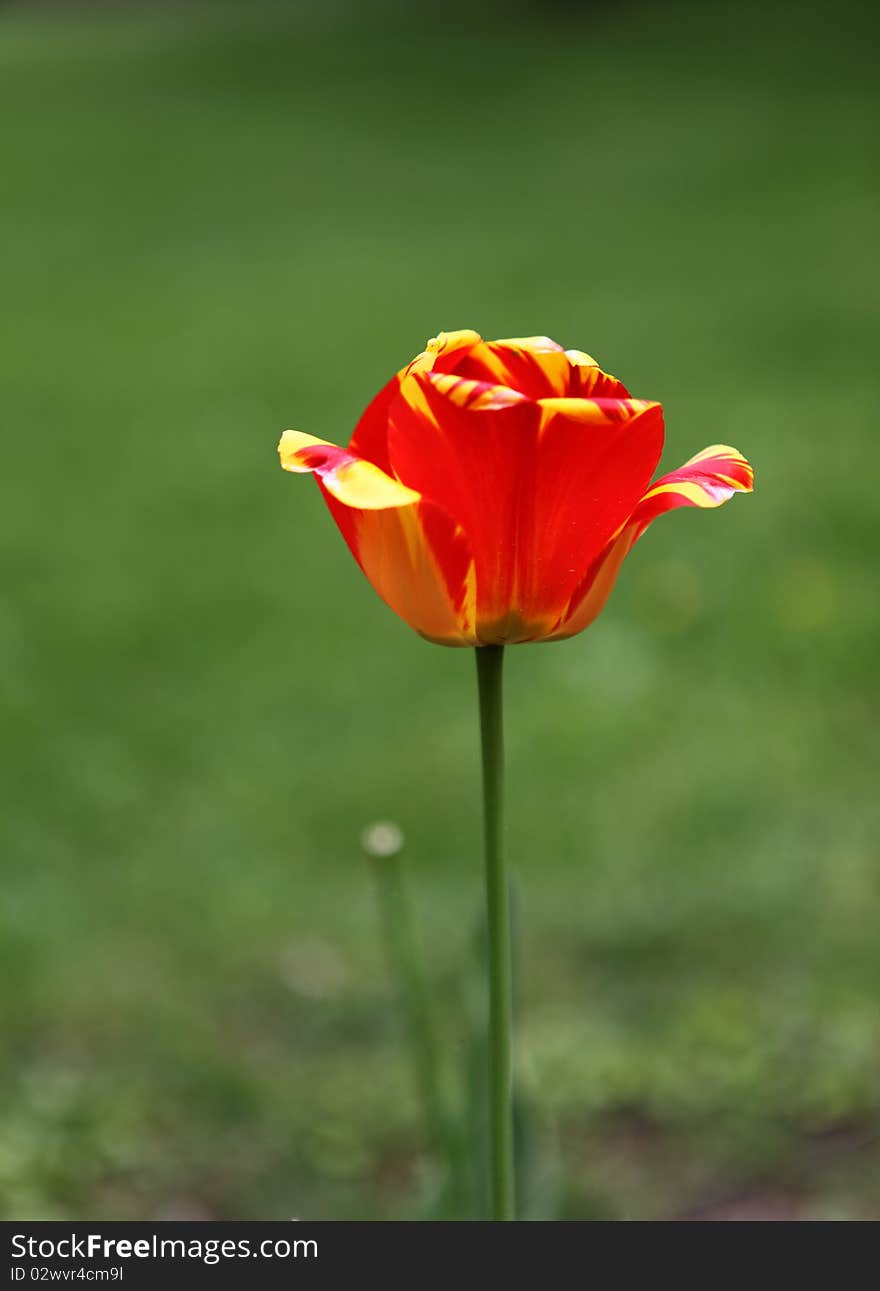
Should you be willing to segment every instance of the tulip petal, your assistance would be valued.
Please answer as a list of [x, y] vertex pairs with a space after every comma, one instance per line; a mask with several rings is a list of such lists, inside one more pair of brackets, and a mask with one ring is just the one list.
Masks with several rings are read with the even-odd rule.
[[[538, 556], [540, 577], [550, 581], [570, 599], [590, 569], [595, 569], [597, 578], [611, 543], [620, 532], [655, 471], [663, 446], [664, 428], [662, 406], [653, 401], [601, 398], [574, 400], [542, 400], [541, 471], [536, 485], [542, 509], [538, 524], [547, 552]], [[610, 586], [594, 612], [598, 614], [610, 590]], [[563, 608], [557, 596], [555, 603], [557, 612]]]
[[558, 622], [583, 574], [623, 524], [647, 486], [662, 449], [662, 412], [659, 405], [620, 399], [582, 401], [550, 400], [546, 407], [504, 387], [460, 379], [460, 366], [454, 377], [430, 372], [416, 375], [425, 403], [401, 395], [390, 407], [389, 452], [395, 473], [461, 523], [473, 553], [476, 573], [477, 629], [481, 642], [528, 640], [542, 637]]
[[373, 463], [389, 474], [393, 474], [388, 449], [388, 417], [391, 403], [401, 393], [418, 404], [421, 400], [420, 387], [411, 378], [418, 373], [432, 372], [456, 375], [486, 385], [505, 386], [527, 397], [540, 398], [557, 396], [575, 398], [628, 397], [628, 391], [622, 383], [602, 370], [591, 356], [576, 350], [566, 350], [548, 337], [517, 338], [485, 343], [472, 329], [440, 333], [426, 343], [426, 348], [384, 386], [364, 411], [351, 438], [349, 449], [355, 455]]
[[455, 364], [454, 371], [464, 377], [492, 384], [508, 386], [533, 398], [566, 393], [572, 366], [562, 347], [546, 336], [479, 343], [464, 353]]
[[386, 384], [373, 399], [362, 414], [350, 439], [349, 450], [359, 457], [371, 461], [387, 473], [392, 473], [388, 455], [387, 440], [388, 408], [400, 389], [401, 374], [397, 373]]
[[[467, 378], [457, 373], [429, 373], [430, 388], [442, 394], [457, 407], [474, 411], [496, 411], [513, 405], [533, 402], [526, 395], [508, 386]], [[413, 387], [421, 393], [415, 398], [409, 388], [403, 393], [409, 404], [433, 419], [434, 415], [424, 397], [425, 381], [416, 381]]]
[[582, 397], [617, 396], [627, 398], [628, 392], [622, 383], [602, 371], [594, 359], [580, 351], [567, 351], [548, 337], [531, 337], [479, 343], [462, 352], [451, 368], [456, 374], [480, 381], [509, 386], [535, 399], [557, 396]]
[[627, 422], [651, 409], [661, 409], [656, 401], [634, 399], [630, 397], [602, 396], [576, 398], [567, 396], [544, 398], [537, 401], [543, 415], [542, 420], [546, 426], [558, 414], [570, 421], [586, 426], [598, 427], [617, 422]]
[[698, 454], [676, 470], [662, 477], [647, 489], [624, 526], [595, 561], [573, 596], [569, 609], [551, 635], [555, 639], [572, 636], [585, 629], [602, 610], [612, 590], [625, 557], [653, 520], [665, 512], [683, 506], [713, 508], [721, 505], [738, 492], [751, 492], [754, 476], [750, 463], [736, 450], [726, 445], [714, 445]]
[[595, 359], [581, 351], [567, 350], [548, 337], [517, 338], [485, 342], [476, 331], [466, 330], [441, 332], [426, 343], [425, 349], [386, 383], [364, 411], [351, 438], [349, 448], [352, 453], [375, 464], [387, 473], [392, 473], [387, 440], [389, 407], [400, 392], [419, 401], [419, 387], [409, 379], [419, 372], [454, 373], [468, 379], [495, 386], [504, 385], [530, 398], [561, 397], [584, 398], [607, 397], [627, 398], [629, 393], [623, 383], [600, 368]]
[[432, 371], [449, 372], [461, 356], [468, 353], [475, 346], [482, 343], [482, 339], [478, 333], [468, 328], [451, 332], [439, 332], [437, 336], [428, 340], [425, 350], [413, 359], [401, 375], [406, 377], [417, 371]]
[[573, 595], [569, 606], [558, 624], [548, 636], [548, 640], [563, 639], [578, 634], [589, 626], [602, 611], [612, 591], [624, 560], [636, 539], [634, 527], [627, 525], [608, 545], [599, 557], [595, 560]]
[[374, 464], [355, 457], [351, 452], [300, 432], [285, 431], [278, 448], [284, 470], [315, 475], [332, 516], [361, 569], [382, 599], [405, 621], [428, 640], [448, 645], [476, 645], [474, 629], [474, 578], [472, 554], [460, 526], [436, 505], [385, 473]]
[[475, 331], [464, 330], [449, 333], [441, 332], [426, 343], [426, 348], [392, 378], [374, 398], [363, 413], [351, 438], [349, 448], [352, 453], [374, 463], [387, 473], [391, 473], [387, 444], [388, 412], [391, 403], [412, 374], [419, 371], [439, 370], [445, 371], [473, 346], [481, 342], [481, 337]]
[[726, 445], [713, 445], [694, 456], [681, 467], [657, 480], [645, 493], [632, 517], [640, 536], [648, 525], [663, 512], [683, 506], [714, 508], [729, 500], [737, 492], [749, 492], [753, 490], [754, 473], [748, 461], [735, 449]]
[[391, 477], [371, 462], [364, 460], [341, 448], [302, 432], [287, 430], [282, 436], [278, 449], [282, 468], [295, 473], [314, 473], [320, 478], [323, 488], [344, 505], [363, 509], [378, 510], [404, 506], [420, 501], [420, 495]]
[[568, 350], [566, 354], [570, 364], [568, 384], [564, 393], [570, 397], [585, 398], [629, 398], [629, 392], [625, 385], [615, 377], [602, 370], [596, 360], [580, 351]]
[[407, 623], [429, 641], [451, 646], [474, 646], [477, 642], [474, 627], [475, 614], [474, 571], [469, 545], [463, 531], [441, 509], [428, 502], [379, 511], [360, 511], [340, 505], [327, 497], [328, 506], [355, 559], [379, 596]]

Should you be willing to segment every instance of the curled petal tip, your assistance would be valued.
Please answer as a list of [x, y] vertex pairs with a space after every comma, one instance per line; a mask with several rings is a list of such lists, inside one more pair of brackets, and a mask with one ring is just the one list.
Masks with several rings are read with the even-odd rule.
[[702, 467], [722, 484], [727, 484], [733, 492], [752, 492], [754, 487], [754, 470], [746, 458], [736, 449], [727, 445], [713, 445], [703, 450], [688, 461], [682, 469]]
[[726, 445], [712, 445], [690, 459], [679, 468], [655, 481], [645, 493], [630, 520], [638, 537], [652, 520], [662, 513], [683, 506], [711, 509], [722, 505], [739, 492], [752, 492], [755, 473], [747, 460], [735, 449]]
[[387, 474], [374, 464], [358, 457], [339, 447], [302, 432], [287, 429], [282, 436], [278, 448], [282, 468], [293, 473], [311, 473], [317, 475], [326, 491], [346, 506], [366, 510], [380, 510], [408, 506], [420, 501], [421, 495]]
[[426, 342], [425, 350], [415, 357], [399, 375], [404, 377], [418, 371], [431, 371], [440, 359], [450, 360], [456, 354], [467, 351], [480, 343], [482, 339], [478, 333], [468, 328], [449, 332], [442, 331]]
[[283, 432], [277, 448], [282, 469], [296, 473], [313, 473], [317, 468], [320, 458], [321, 450], [332, 447], [324, 441], [303, 432], [288, 429]]

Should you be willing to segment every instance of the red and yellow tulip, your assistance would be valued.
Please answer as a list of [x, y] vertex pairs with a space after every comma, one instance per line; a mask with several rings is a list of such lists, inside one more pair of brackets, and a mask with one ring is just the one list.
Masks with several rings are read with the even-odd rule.
[[361, 569], [384, 601], [424, 638], [448, 646], [474, 646], [560, 639], [583, 631], [603, 609], [626, 555], [650, 523], [661, 513], [682, 506], [713, 508], [753, 486], [753, 469], [736, 449], [716, 444], [652, 483], [663, 446], [663, 417], [660, 403], [633, 398], [620, 381], [601, 370], [593, 358], [542, 337], [486, 342], [473, 331], [441, 333], [382, 389], [365, 410], [346, 449], [295, 430], [285, 431], [278, 447], [286, 471], [314, 474], [330, 511]]

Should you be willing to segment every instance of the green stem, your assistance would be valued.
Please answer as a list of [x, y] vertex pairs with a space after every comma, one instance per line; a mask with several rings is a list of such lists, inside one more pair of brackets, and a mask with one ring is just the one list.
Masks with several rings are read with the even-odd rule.
[[503, 666], [503, 646], [485, 646], [476, 648], [482, 751], [488, 949], [489, 1005], [489, 1113], [492, 1219], [509, 1221], [515, 1217], [513, 1147], [511, 1036], [511, 960], [509, 891], [502, 846], [503, 768], [502, 674]]

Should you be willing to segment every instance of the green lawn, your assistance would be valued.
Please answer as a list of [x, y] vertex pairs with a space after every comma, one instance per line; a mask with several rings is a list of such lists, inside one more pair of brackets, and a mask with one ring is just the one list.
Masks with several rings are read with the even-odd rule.
[[437, 329], [474, 326], [489, 337], [544, 332], [583, 349], [667, 411], [667, 469], [711, 442], [732, 442], [756, 464], [757, 492], [715, 513], [683, 512], [660, 521], [630, 559], [606, 614], [582, 638], [509, 654], [509, 852], [519, 879], [521, 1080], [540, 1121], [542, 1172], [532, 1213], [641, 1219], [710, 1212], [880, 1218], [880, 859], [877, 852], [877, 489], [871, 456], [879, 405], [875, 34], [865, 7], [608, 5], [482, 9], [452, 4], [419, 27], [408, 9], [258, 5], [0, 12], [0, 133], [3, 163], [0, 383], [5, 450], [0, 621], [2, 728], [0, 903], [0, 1209], [8, 1218], [387, 1217], [433, 1213], [437, 1198], [358, 835], [376, 818], [401, 824], [426, 958], [438, 987], [451, 1069], [464, 1048], [458, 973], [471, 959], [481, 892], [473, 659], [423, 643], [383, 608], [350, 559], [313, 486], [278, 470], [274, 444], [287, 424], [343, 443], [371, 393]]

